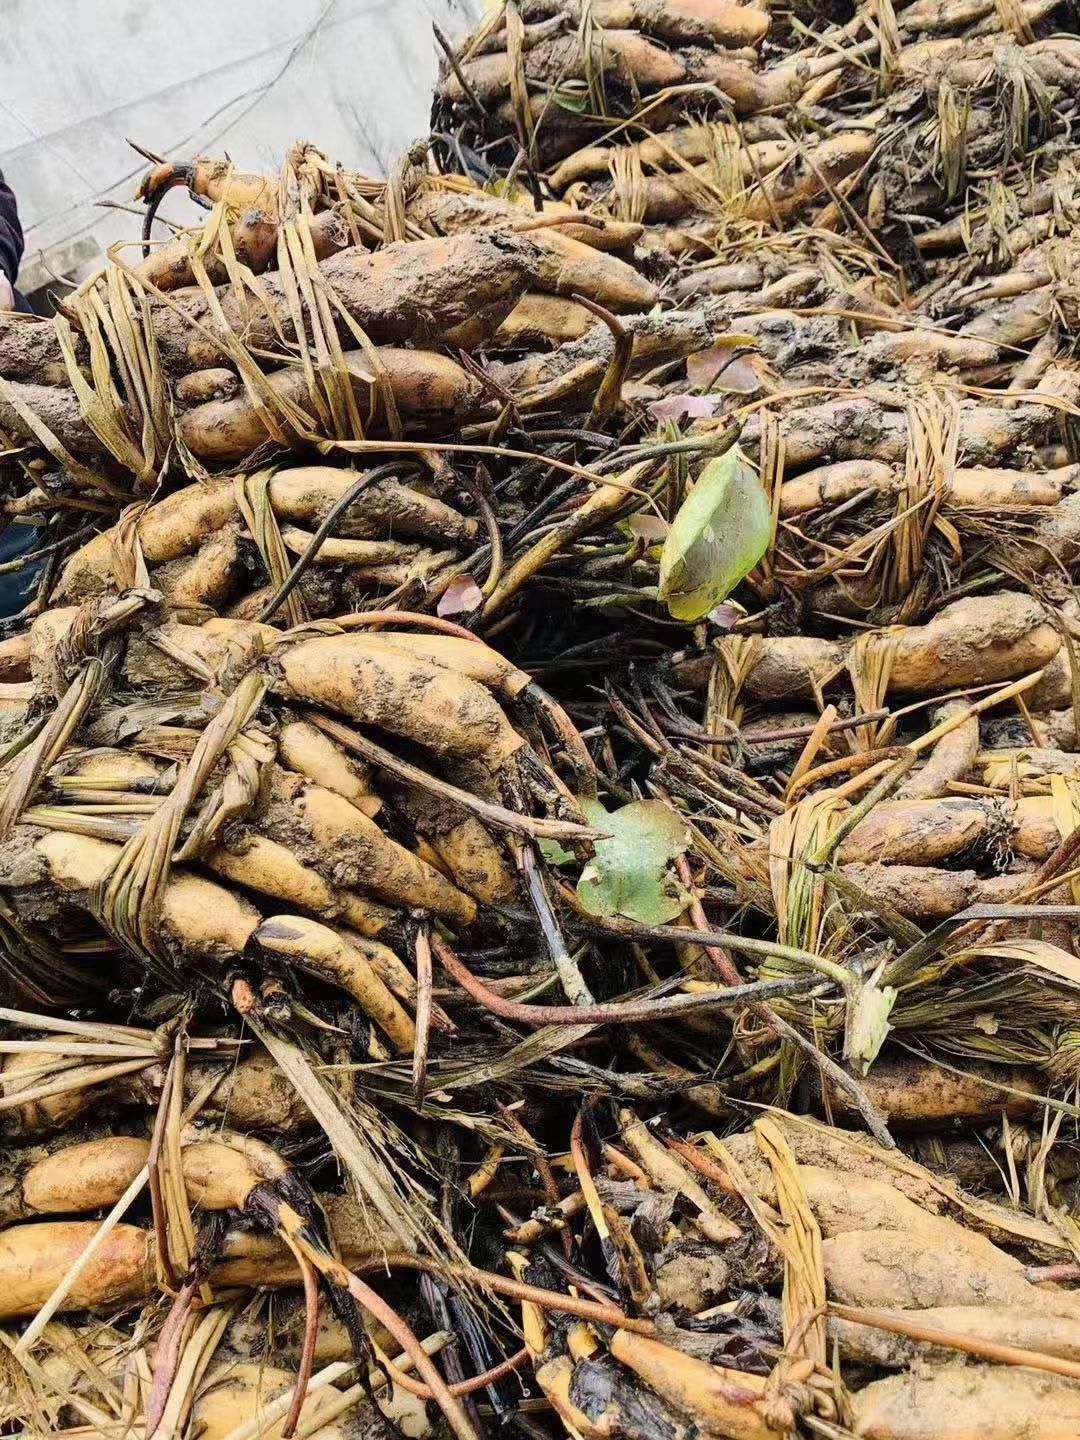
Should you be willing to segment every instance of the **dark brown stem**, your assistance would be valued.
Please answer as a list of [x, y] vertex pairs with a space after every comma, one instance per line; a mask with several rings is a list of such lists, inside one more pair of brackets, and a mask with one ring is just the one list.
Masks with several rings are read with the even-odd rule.
[[[471, 1395], [504, 1378], [519, 1368], [528, 1359], [529, 1351], [523, 1347], [511, 1356], [481, 1374], [448, 1386], [449, 1393], [456, 1397]], [[416, 1380], [393, 1363], [383, 1363], [393, 1383], [413, 1395], [426, 1399], [434, 1398], [431, 1388], [423, 1382]]]
[[[609, 1024], [633, 1024], [662, 1019], [711, 1008], [739, 1009], [768, 998], [802, 993], [823, 983], [819, 976], [805, 976], [734, 986], [726, 990], [603, 1004], [551, 1006], [525, 1004], [506, 999], [490, 990], [462, 964], [440, 937], [432, 935], [432, 947], [441, 964], [471, 997], [500, 1018], [539, 1028], [548, 1025]], [[685, 932], [687, 939], [694, 940], [693, 932]]]

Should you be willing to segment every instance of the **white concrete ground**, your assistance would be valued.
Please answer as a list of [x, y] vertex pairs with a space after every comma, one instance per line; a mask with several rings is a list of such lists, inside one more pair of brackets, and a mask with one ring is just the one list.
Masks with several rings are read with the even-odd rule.
[[[27, 240], [22, 287], [34, 289], [52, 274], [81, 276], [94, 267], [107, 244], [139, 234], [137, 218], [96, 204], [107, 199], [130, 204], [135, 179], [146, 165], [125, 142], [128, 136], [170, 160], [205, 152], [229, 154], [240, 166], [275, 166], [293, 139], [308, 138], [348, 165], [378, 173], [426, 127], [435, 62], [432, 20], [453, 37], [463, 32], [481, 12], [482, 0], [0, 0], [0, 168], [17, 194]], [[173, 196], [162, 211], [180, 220], [191, 213]]]

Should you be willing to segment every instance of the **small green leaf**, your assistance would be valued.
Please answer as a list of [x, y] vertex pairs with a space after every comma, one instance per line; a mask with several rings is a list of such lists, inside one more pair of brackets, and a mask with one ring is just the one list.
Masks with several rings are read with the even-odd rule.
[[864, 1074], [876, 1058], [890, 1030], [889, 1018], [897, 996], [896, 990], [890, 986], [878, 987], [878, 976], [874, 975], [849, 994], [846, 1017], [844, 1055], [846, 1060]]
[[700, 620], [725, 599], [766, 553], [772, 534], [772, 518], [768, 500], [756, 474], [737, 446], [706, 465], [694, 487], [677, 512], [660, 556], [659, 593], [674, 618], [687, 621]]
[[690, 840], [685, 822], [667, 805], [659, 801], [635, 801], [609, 814], [597, 802], [581, 801], [582, 808], [590, 824], [606, 836], [595, 842], [595, 857], [582, 872], [576, 889], [583, 906], [590, 914], [607, 917], [620, 916], [646, 924], [664, 924], [676, 918], [685, 908], [689, 898], [669, 864], [686, 850]]
[[574, 114], [583, 114], [589, 109], [589, 96], [587, 90], [577, 91], [566, 88], [556, 88], [549, 92], [552, 100], [560, 108]]
[[539, 837], [537, 841], [538, 847], [545, 860], [556, 866], [561, 866], [571, 862], [575, 859], [574, 855], [563, 847], [557, 840], [544, 837]]
[[484, 182], [482, 189], [486, 194], [515, 203], [523, 197], [520, 188], [514, 180], [504, 175], [491, 178]]

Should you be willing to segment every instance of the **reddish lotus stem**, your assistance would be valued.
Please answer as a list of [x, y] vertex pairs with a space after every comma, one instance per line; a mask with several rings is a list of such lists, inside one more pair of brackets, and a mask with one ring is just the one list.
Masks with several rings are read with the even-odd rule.
[[412, 1361], [416, 1369], [426, 1381], [431, 1391], [431, 1396], [438, 1404], [458, 1440], [479, 1440], [463, 1407], [451, 1392], [443, 1378], [409, 1326], [387, 1301], [352, 1272], [346, 1272], [348, 1290], [355, 1300], [381, 1323]]
[[[542, 1183], [545, 1195], [549, 1204], [556, 1208], [561, 1200], [554, 1171], [546, 1155], [538, 1154], [531, 1157]], [[500, 1102], [499, 1110], [508, 1126], [527, 1141], [532, 1139], [521, 1122], [513, 1112]], [[573, 1238], [570, 1229], [564, 1226], [559, 1233], [565, 1257], [569, 1262], [572, 1256]]]
[[627, 1316], [617, 1306], [586, 1300], [517, 1281], [467, 1264], [443, 1263], [407, 1252], [393, 1252], [362, 1263], [360, 1269], [381, 1272], [394, 1267], [421, 1270], [444, 1278], [467, 1280], [508, 1298], [535, 1304], [539, 1307], [573, 1315], [642, 1335], [653, 1336], [656, 1332], [652, 1322]]
[[193, 1274], [184, 1284], [175, 1299], [160, 1333], [153, 1367], [151, 1388], [148, 1400], [145, 1433], [147, 1437], [153, 1437], [161, 1421], [176, 1374], [184, 1327], [201, 1282], [197, 1274]]
[[[449, 1393], [456, 1397], [468, 1395], [485, 1388], [517, 1370], [528, 1359], [529, 1353], [527, 1347], [522, 1347], [518, 1352], [481, 1374], [448, 1386]], [[424, 1399], [432, 1399], [433, 1395], [429, 1386], [416, 1380], [391, 1362], [383, 1361], [392, 1383], [412, 1394]]]
[[700, 1150], [688, 1142], [676, 1137], [666, 1137], [667, 1146], [688, 1162], [701, 1175], [726, 1193], [736, 1195], [738, 1192], [724, 1169], [709, 1157], [702, 1154]]
[[1025, 1272], [1025, 1278], [1032, 1284], [1069, 1282], [1080, 1279], [1080, 1266], [1074, 1262], [1062, 1262], [1057, 1264], [1029, 1267]]
[[294, 1392], [289, 1411], [282, 1430], [282, 1440], [291, 1440], [298, 1426], [307, 1390], [313, 1371], [318, 1331], [319, 1299], [318, 1281], [315, 1269], [305, 1255], [298, 1248], [293, 1251], [300, 1267], [303, 1280], [305, 1311], [305, 1326], [302, 1349]]
[[[702, 905], [695, 891], [689, 865], [685, 855], [677, 857], [676, 866], [679, 878], [690, 897], [688, 909], [694, 927], [700, 931], [708, 931], [710, 927]], [[705, 950], [719, 979], [727, 986], [738, 986], [744, 983], [743, 978], [729, 955], [714, 945], [705, 945]]]

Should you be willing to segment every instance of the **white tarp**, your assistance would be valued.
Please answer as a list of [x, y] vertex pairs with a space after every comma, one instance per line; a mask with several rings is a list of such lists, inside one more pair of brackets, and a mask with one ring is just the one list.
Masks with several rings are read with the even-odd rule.
[[[22, 280], [28, 289], [45, 282], [50, 272], [84, 275], [113, 240], [138, 236], [138, 218], [96, 205], [106, 199], [130, 204], [136, 177], [147, 167], [125, 142], [128, 136], [171, 160], [204, 152], [229, 154], [240, 167], [275, 167], [293, 139], [309, 139], [349, 166], [380, 174], [411, 140], [426, 132], [436, 57], [431, 20], [457, 38], [480, 14], [481, 0], [0, 0], [0, 168], [17, 195], [27, 241]], [[195, 213], [171, 196], [162, 212], [181, 220]]]

